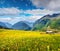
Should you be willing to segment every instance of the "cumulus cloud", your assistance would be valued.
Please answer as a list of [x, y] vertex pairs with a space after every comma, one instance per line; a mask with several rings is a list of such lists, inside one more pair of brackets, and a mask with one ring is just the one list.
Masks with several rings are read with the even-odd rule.
[[39, 9], [35, 9], [33, 10], [26, 10], [25, 13], [31, 14], [35, 16], [36, 15], [42, 15], [51, 14], [55, 11], [51, 11], [46, 9], [43, 10]]
[[[54, 12], [49, 10], [43, 9], [45, 10], [38, 9], [28, 10], [22, 11], [24, 10], [20, 10], [16, 8], [5, 8], [0, 11], [0, 15], [2, 14], [6, 14], [3, 16], [11, 14], [9, 15], [20, 15], [18, 16], [14, 16], [8, 17], [8, 16], [4, 18], [0, 18], [0, 21], [8, 22], [13, 24], [19, 21], [25, 21], [23, 20], [28, 21], [32, 21], [32, 22], [36, 21], [36, 20], [41, 18], [43, 16], [47, 14], [52, 14]], [[26, 14], [30, 15], [28, 16], [24, 15]], [[22, 16], [21, 14], [22, 12]], [[2, 12], [2, 13], [1, 14], [1, 12]], [[0, 16], [0, 17], [1, 17], [2, 16]]]
[[[32, 21], [33, 22], [37, 20], [38, 19], [39, 19], [45, 15], [49, 14], [53, 14], [55, 12], [53, 11], [48, 10], [46, 9], [42, 9], [44, 10], [39, 9], [27, 10], [23, 11], [25, 10], [20, 10], [17, 8], [0, 8], [0, 18], [1, 16], [0, 20], [1, 21], [5, 22], [9, 22], [9, 23], [13, 24], [19, 21]], [[4, 15], [4, 19], [2, 16], [2, 15]], [[7, 16], [10, 15], [11, 15], [11, 16]], [[13, 15], [14, 16], [12, 16], [12, 15]], [[17, 16], [16, 17], [16, 15], [17, 15]], [[18, 15], [19, 15], [19, 16], [18, 17]]]
[[26, 19], [22, 17], [18, 17], [10, 18], [12, 17], [9, 17], [5, 18], [0, 18], [0, 21], [3, 22], [7, 22], [11, 24], [13, 24], [19, 21], [25, 20]]
[[60, 0], [31, 0], [32, 4], [38, 8], [43, 7], [44, 7], [44, 8], [49, 10], [60, 11]]
[[0, 21], [3, 22], [7, 22], [13, 25], [14, 24], [20, 21], [25, 21], [34, 22], [38, 19], [42, 17], [43, 16], [31, 16], [29, 17], [16, 17], [12, 18], [10, 17], [4, 18], [0, 18]]
[[10, 16], [14, 15], [12, 16], [21, 15], [19, 16], [23, 15], [22, 16], [29, 14], [30, 15], [35, 15], [33, 16], [38, 15], [44, 15], [49, 14], [54, 12], [46, 9], [43, 10], [39, 9], [27, 10], [23, 11], [25, 10], [20, 10], [17, 8], [11, 7], [13, 8], [0, 8], [0, 16], [5, 16], [12, 15]]
[[42, 17], [43, 16], [30, 16], [27, 20], [31, 21], [29, 22], [34, 22]]
[[12, 7], [13, 8], [0, 8], [0, 16], [11, 15], [17, 15], [22, 11], [16, 8]]
[[9, 18], [0, 18], [0, 21], [10, 21], [12, 19], [8, 17]]
[[11, 20], [11, 18], [9, 17], [5, 18], [0, 18], [0, 21], [3, 22], [10, 22]]

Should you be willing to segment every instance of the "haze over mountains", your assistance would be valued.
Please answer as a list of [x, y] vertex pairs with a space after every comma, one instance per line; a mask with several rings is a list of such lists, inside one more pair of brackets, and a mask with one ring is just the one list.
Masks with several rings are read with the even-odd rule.
[[47, 15], [46, 15], [36, 21], [34, 22], [36, 23], [25, 21], [20, 21], [16, 23], [13, 25], [10, 24], [5, 22], [0, 22], [0, 28], [10, 28], [8, 29], [12, 28], [11, 29], [24, 30], [46, 30], [49, 25], [51, 29], [55, 29], [60, 30], [60, 13], [57, 14]]
[[5, 28], [10, 29], [11, 29], [24, 30], [31, 30], [31, 29], [33, 26], [33, 22], [24, 21], [20, 21], [16, 23], [12, 25], [12, 24], [5, 22], [0, 22], [0, 28], [2, 28], [7, 29]]
[[31, 28], [26, 22], [22, 21], [21, 21], [19, 22], [18, 22], [12, 26], [13, 29], [24, 30], [31, 30]]
[[12, 25], [6, 22], [0, 22], [0, 28], [3, 28], [8, 29], [12, 27]]

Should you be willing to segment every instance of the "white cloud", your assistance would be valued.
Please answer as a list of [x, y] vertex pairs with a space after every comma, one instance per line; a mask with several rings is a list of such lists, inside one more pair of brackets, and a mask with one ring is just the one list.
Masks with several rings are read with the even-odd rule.
[[22, 12], [21, 11], [21, 10], [18, 9], [13, 7], [11, 8], [0, 8], [0, 16], [11, 15], [17, 15]]
[[21, 21], [25, 21], [34, 22], [38, 19], [39, 19], [43, 16], [32, 16], [28, 17], [24, 16], [26, 17], [16, 17], [12, 18], [10, 17], [4, 18], [0, 18], [0, 21], [3, 22], [7, 22], [13, 25], [14, 24], [17, 22]]
[[[33, 22], [37, 20], [38, 19], [39, 19], [43, 16], [45, 15], [54, 13], [54, 11], [52, 11], [45, 9], [44, 10], [38, 9], [28, 10], [22, 11], [24, 10], [20, 10], [16, 8], [0, 8], [1, 12], [0, 10], [0, 15], [3, 15], [6, 17], [2, 18], [4, 17], [0, 16], [1, 17], [0, 20], [1, 21], [5, 22], [9, 22], [9, 23], [13, 24], [19, 21], [24, 21], [24, 20]], [[23, 14], [30, 14], [30, 16], [27, 16]], [[9, 16], [8, 18], [8, 14], [9, 15], [11, 15], [11, 17]], [[22, 16], [18, 14], [21, 14], [22, 12]], [[17, 15], [18, 15], [20, 16], [15, 16]], [[6, 15], [7, 15], [7, 17], [5, 16]], [[14, 16], [12, 16], [13, 14]]]
[[11, 18], [12, 17], [8, 17], [6, 18], [0, 18], [0, 21], [3, 22], [7, 22], [11, 24], [13, 24], [19, 21], [22, 21], [26, 19], [26, 18], [21, 17], [17, 17]]
[[19, 15], [22, 16], [20, 15], [21, 13], [23, 17], [25, 14], [29, 14], [35, 16], [39, 15], [42, 16], [40, 15], [52, 14], [54, 12], [46, 9], [43, 10], [39, 9], [27, 10], [23, 11], [25, 10], [20, 10], [17, 8], [11, 7], [13, 8], [0, 8], [0, 16], [5, 16], [12, 15], [10, 16], [14, 15], [13, 16]]
[[44, 10], [39, 9], [35, 9], [33, 10], [26, 10], [25, 13], [31, 14], [35, 16], [36, 15], [41, 15], [52, 14], [54, 12], [49, 10], [44, 9]]
[[[14, 9], [3, 9], [5, 14], [13, 14], [14, 15], [14, 14], [17, 14], [17, 13], [20, 14], [20, 13], [30, 14], [30, 16], [26, 16], [24, 15], [24, 16], [19, 16], [19, 17], [13, 16], [13, 17], [5, 17], [5, 18], [0, 18], [0, 21], [3, 21], [3, 22], [8, 22], [12, 24], [13, 24], [19, 21], [23, 21], [26, 20], [26, 21], [30, 21], [33, 22], [36, 21], [37, 19], [40, 19], [43, 16], [47, 14], [52, 14], [53, 13], [53, 11], [50, 11], [45, 9], [44, 10], [40, 10], [40, 9], [34, 9], [34, 10], [26, 10], [27, 11], [19, 10], [14, 8]], [[7, 12], [4, 11], [7, 10]], [[14, 9], [15, 9], [15, 10]], [[10, 10], [11, 10], [11, 11]], [[11, 13], [12, 12], [12, 13]], [[23, 15], [23, 14], [22, 15]]]
[[0, 21], [4, 22], [8, 22], [11, 21], [11, 18], [9, 17], [5, 18], [0, 18]]
[[32, 16], [27, 19], [31, 21], [29, 22], [34, 22], [42, 17], [43, 16]]
[[47, 9], [58, 11], [60, 11], [60, 0], [51, 0], [47, 7]]
[[60, 11], [60, 0], [31, 0], [32, 4], [38, 8], [43, 7], [44, 7], [44, 8], [49, 10]]

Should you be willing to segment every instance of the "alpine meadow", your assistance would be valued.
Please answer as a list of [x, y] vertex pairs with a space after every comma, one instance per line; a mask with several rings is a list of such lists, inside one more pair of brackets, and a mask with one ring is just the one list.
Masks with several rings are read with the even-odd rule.
[[60, 0], [0, 0], [0, 51], [60, 51]]

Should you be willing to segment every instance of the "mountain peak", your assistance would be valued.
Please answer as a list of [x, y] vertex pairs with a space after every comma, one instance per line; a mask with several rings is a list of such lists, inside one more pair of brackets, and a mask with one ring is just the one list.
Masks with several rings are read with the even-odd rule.
[[59, 29], [60, 31], [60, 13], [57, 14], [50, 15], [46, 15], [42, 17], [42, 18], [37, 20], [34, 25], [33, 28], [34, 26], [33, 30], [46, 30], [49, 25], [52, 29]]

